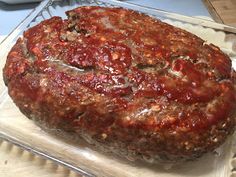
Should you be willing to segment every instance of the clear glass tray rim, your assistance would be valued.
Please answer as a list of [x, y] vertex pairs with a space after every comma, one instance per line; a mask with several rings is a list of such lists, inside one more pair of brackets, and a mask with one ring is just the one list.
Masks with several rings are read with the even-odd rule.
[[[190, 17], [157, 9], [149, 7], [134, 4], [134, 3], [118, 1], [119, 0], [94, 0], [98, 3], [105, 3], [123, 7], [128, 8], [153, 15], [158, 15], [163, 17], [188, 23], [205, 27], [209, 27], [217, 30], [221, 30], [226, 32], [235, 33], [236, 35], [236, 28], [234, 27], [222, 24], [207, 20], [194, 17]], [[7, 48], [10, 43], [14, 41], [14, 40], [22, 31], [22, 30], [26, 29], [29, 24], [45, 9], [50, 6], [54, 2], [58, 2], [61, 0], [44, 0], [33, 10], [31, 12], [4, 40], [0, 44], [0, 49]], [[51, 155], [47, 154], [20, 141], [0, 131], [0, 138], [6, 141], [13, 143], [13, 144], [33, 153], [40, 156], [53, 161], [70, 169], [79, 173], [84, 176], [94, 176], [94, 175], [83, 170], [66, 162], [59, 159]], [[0, 103], [1, 105], [7, 96], [6, 88], [0, 95]]]

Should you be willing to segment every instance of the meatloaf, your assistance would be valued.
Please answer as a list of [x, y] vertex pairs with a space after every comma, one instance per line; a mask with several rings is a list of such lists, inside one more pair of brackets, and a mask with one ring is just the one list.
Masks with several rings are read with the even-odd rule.
[[23, 37], [19, 38], [9, 53], [4, 70], [4, 80], [10, 95], [14, 102], [27, 117], [51, 128], [59, 129], [84, 139], [110, 151], [133, 160], [144, 159], [151, 161], [167, 161], [172, 162], [193, 159], [213, 150], [221, 145], [234, 130], [236, 109], [235, 74], [229, 57], [213, 44], [208, 44], [203, 40], [195, 35], [149, 16], [135, 11], [121, 8], [115, 8], [92, 6], [94, 7], [84, 6], [66, 12], [68, 18], [52, 17], [25, 31]]

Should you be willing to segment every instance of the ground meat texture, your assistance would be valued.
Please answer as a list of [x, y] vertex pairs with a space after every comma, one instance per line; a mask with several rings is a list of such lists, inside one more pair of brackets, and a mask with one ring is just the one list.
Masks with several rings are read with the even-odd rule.
[[57, 128], [90, 140], [100, 147], [106, 148], [115, 153], [134, 159], [143, 159], [174, 161], [193, 159], [213, 150], [223, 143], [228, 136], [233, 132], [235, 124], [236, 98], [235, 85], [235, 74], [232, 68], [230, 59], [216, 46], [207, 44], [197, 36], [148, 16], [134, 11], [121, 8], [89, 7], [79, 7], [66, 13], [68, 18], [64, 20], [59, 17], [52, 17], [25, 31], [23, 37], [18, 39], [8, 56], [4, 70], [4, 80], [9, 89], [9, 94], [15, 103], [26, 116], [47, 125], [52, 128]]

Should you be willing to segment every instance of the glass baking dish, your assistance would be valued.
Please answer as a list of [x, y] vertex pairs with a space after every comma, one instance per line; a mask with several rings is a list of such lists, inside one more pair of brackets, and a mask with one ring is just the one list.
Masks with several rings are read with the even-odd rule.
[[[36, 154], [44, 157], [69, 168], [85, 176], [133, 176], [184, 177], [193, 177], [197, 176], [214, 177], [219, 177], [234, 176], [236, 168], [236, 136], [234, 135], [223, 145], [214, 152], [206, 155], [195, 161], [177, 165], [172, 167], [164, 165], [154, 165], [137, 162], [129, 162], [125, 160], [107, 153], [98, 152], [90, 145], [81, 140], [75, 141], [63, 132], [55, 130], [54, 133], [46, 131], [24, 116], [13, 103], [7, 93], [7, 89], [4, 85], [2, 77], [0, 83], [0, 138], [1, 138]], [[8, 52], [18, 37], [21, 36], [24, 30], [37, 24], [41, 21], [49, 18], [53, 16], [58, 16], [65, 17], [65, 11], [81, 6], [90, 6], [94, 5], [105, 6], [117, 6], [131, 9], [146, 13], [165, 22], [189, 31], [205, 39], [208, 43], [212, 43], [218, 46], [231, 57], [234, 69], [236, 69], [236, 28], [214, 22], [167, 12], [156, 9], [114, 0], [72, 0], [64, 1], [53, 0], [49, 1], [42, 1], [39, 6], [30, 13], [23, 22], [18, 25], [11, 33], [0, 45], [0, 59], [1, 74]], [[56, 137], [55, 132], [60, 135]]]

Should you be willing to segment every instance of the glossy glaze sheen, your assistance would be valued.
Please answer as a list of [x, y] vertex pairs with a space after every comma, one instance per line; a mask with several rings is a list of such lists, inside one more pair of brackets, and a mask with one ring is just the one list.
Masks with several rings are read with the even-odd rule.
[[119, 149], [124, 149], [135, 156], [144, 156], [171, 160], [181, 158], [191, 158], [213, 149], [223, 142], [226, 136], [232, 132], [235, 122], [235, 106], [234, 72], [231, 67], [231, 60], [219, 48], [211, 44], [206, 44], [203, 40], [192, 34], [164, 23], [148, 16], [129, 10], [118, 8], [82, 7], [67, 12], [69, 19], [63, 20], [59, 17], [54, 17], [41, 23], [25, 32], [23, 39], [19, 39], [9, 54], [4, 71], [5, 81], [9, 88], [9, 93], [22, 112], [31, 118], [35, 118], [46, 122], [51, 126], [56, 127], [87, 136], [99, 143]]

